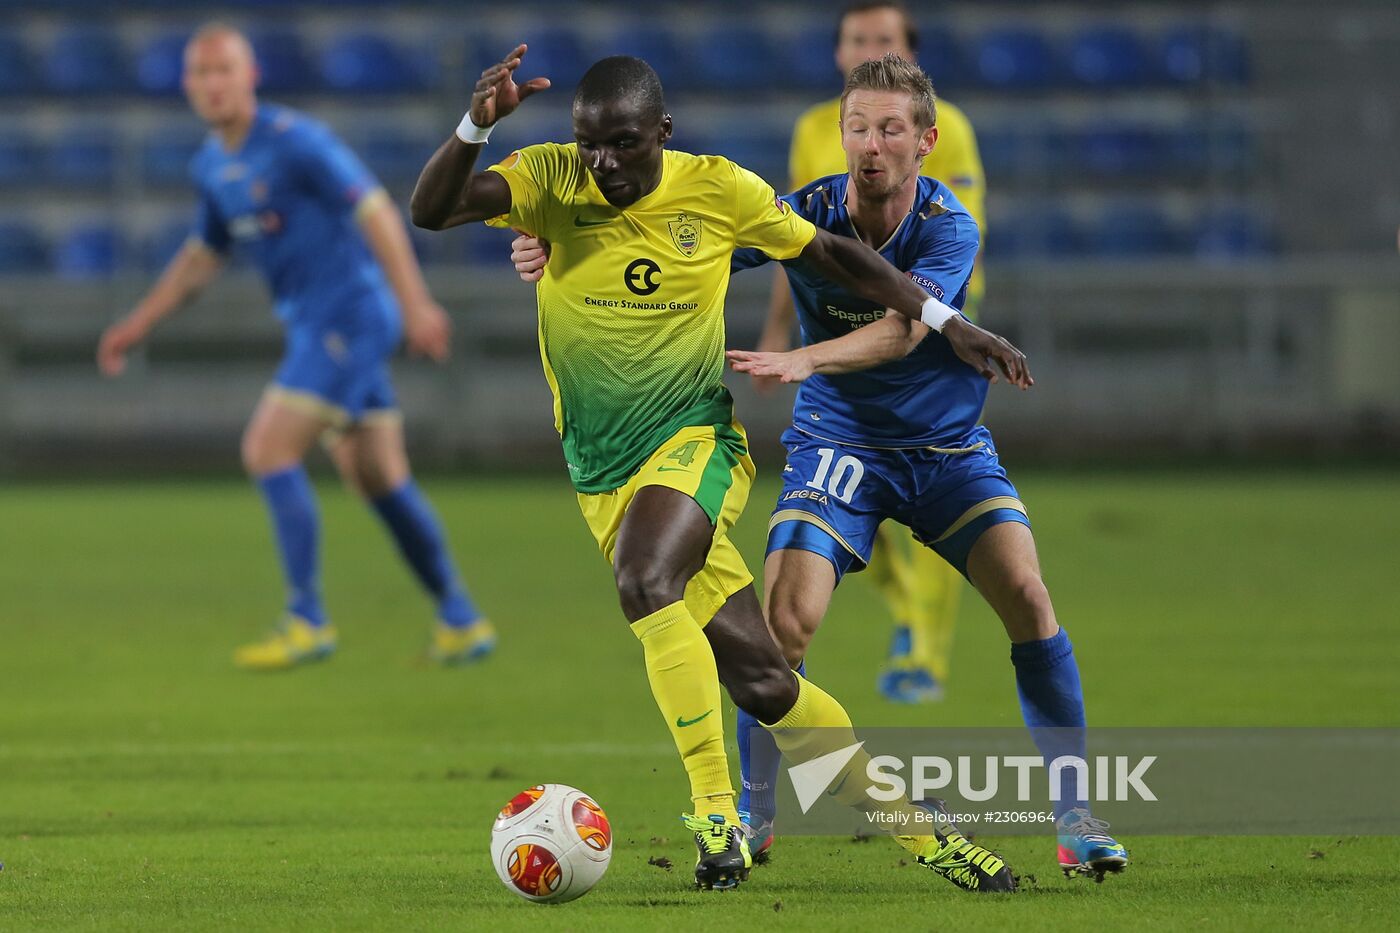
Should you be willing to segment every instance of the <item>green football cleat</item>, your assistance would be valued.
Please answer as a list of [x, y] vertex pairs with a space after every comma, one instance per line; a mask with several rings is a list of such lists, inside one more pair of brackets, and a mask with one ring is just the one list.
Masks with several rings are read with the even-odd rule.
[[284, 670], [324, 659], [334, 652], [338, 641], [336, 630], [329, 624], [316, 626], [297, 616], [288, 616], [271, 635], [262, 641], [242, 646], [235, 651], [234, 662], [238, 668], [255, 671], [269, 671]]
[[746, 880], [753, 863], [746, 837], [739, 825], [730, 823], [721, 815], [713, 814], [705, 818], [683, 814], [682, 820], [687, 830], [694, 833], [699, 853], [695, 869], [696, 887], [707, 890], [730, 890]]
[[[916, 861], [962, 889], [980, 893], [1008, 893], [1017, 891], [1016, 881], [1005, 861], [995, 853], [966, 839], [953, 825], [949, 818], [942, 822], [943, 829], [935, 828], [928, 852], [916, 855]], [[947, 811], [941, 800], [931, 799], [917, 804], [947, 816]]]
[[466, 627], [455, 627], [439, 622], [434, 630], [427, 654], [431, 660], [446, 666], [461, 665], [482, 659], [494, 650], [496, 643], [496, 632], [491, 623], [483, 617]]

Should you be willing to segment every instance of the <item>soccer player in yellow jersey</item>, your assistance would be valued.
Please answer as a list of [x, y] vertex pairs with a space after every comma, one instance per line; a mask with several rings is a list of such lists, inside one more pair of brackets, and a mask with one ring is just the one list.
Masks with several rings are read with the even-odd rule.
[[[492, 126], [549, 82], [513, 80], [526, 48], [521, 46], [483, 73], [461, 125], [426, 164], [411, 202], [413, 221], [431, 230], [487, 220], [520, 228], [553, 244], [552, 260], [537, 286], [541, 351], [569, 469], [585, 519], [613, 570], [622, 609], [642, 647], [649, 682], [688, 773], [696, 815], [682, 818], [697, 841], [696, 882], [703, 887], [733, 887], [746, 877], [752, 859], [738, 821], [724, 740], [719, 688], [771, 730], [783, 755], [800, 762], [855, 744], [850, 719], [836, 700], [792, 672], [768, 631], [748, 571], [726, 534], [747, 500], [754, 469], [723, 378], [723, 304], [734, 249], [755, 246], [774, 258], [797, 258], [860, 295], [939, 329], [955, 353], [991, 380], [994, 362], [1015, 385], [1031, 384], [1023, 355], [1005, 341], [967, 322], [858, 241], [819, 230], [788, 208], [760, 178], [726, 160], [665, 150], [673, 126], [655, 72], [642, 60], [618, 55], [595, 63], [580, 81], [571, 107], [575, 144], [529, 146], [483, 172], [475, 164]], [[1011, 890], [1015, 885], [1005, 862], [951, 830], [896, 837], [918, 862], [967, 890]], [[832, 797], [880, 817], [878, 825], [906, 827], [920, 821], [909, 802], [879, 803], [869, 794], [868, 757], [859, 751], [832, 781]]]
[[[890, 522], [881, 527], [869, 569], [896, 622], [889, 667], [881, 673], [878, 683], [881, 694], [896, 702], [926, 702], [940, 699], [948, 676], [952, 639], [963, 583], [958, 573], [929, 549], [917, 543], [905, 527]], [[916, 58], [917, 31], [905, 6], [894, 0], [861, 0], [846, 6], [837, 25], [835, 61], [845, 78], [856, 66], [892, 51], [911, 62]], [[985, 239], [985, 180], [972, 125], [964, 113], [945, 99], [939, 99], [936, 147], [923, 160], [920, 173], [946, 184], [977, 223]], [[805, 110], [794, 127], [789, 156], [790, 188], [793, 192], [819, 178], [847, 171], [846, 158], [841, 144], [839, 96]], [[786, 277], [780, 268], [775, 275], [768, 319], [758, 347], [761, 352], [790, 350], [796, 315]], [[980, 260], [974, 267], [963, 312], [974, 320], [985, 288]]]

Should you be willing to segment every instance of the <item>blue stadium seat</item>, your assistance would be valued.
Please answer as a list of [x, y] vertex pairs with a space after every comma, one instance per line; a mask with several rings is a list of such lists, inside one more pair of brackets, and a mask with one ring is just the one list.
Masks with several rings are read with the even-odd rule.
[[709, 151], [726, 157], [747, 169], [756, 173], [780, 192], [786, 192], [788, 180], [788, 127], [767, 128], [755, 127], [747, 129], [732, 126], [725, 132], [711, 135], [708, 141]]
[[374, 128], [359, 134], [354, 149], [365, 163], [380, 180], [387, 184], [410, 182], [417, 178], [428, 159], [441, 143], [440, 139], [390, 126]]
[[696, 90], [694, 76], [687, 57], [671, 32], [665, 29], [650, 27], [624, 27], [616, 32], [604, 45], [600, 57], [614, 55], [630, 55], [644, 59], [655, 69], [667, 94]]
[[526, 80], [540, 76], [549, 78], [552, 83], [551, 94], [570, 94], [590, 62], [577, 35], [569, 29], [557, 27], [526, 29], [523, 35], [487, 36], [474, 43], [474, 47], [469, 49], [467, 65], [467, 79], [473, 84], [484, 69], [500, 59], [511, 50], [512, 44], [518, 40], [527, 43], [528, 49], [518, 77]]
[[49, 181], [66, 186], [91, 187], [110, 187], [116, 179], [118, 158], [117, 141], [111, 130], [100, 127], [78, 127], [63, 134], [54, 140], [49, 149], [47, 164]]
[[1161, 39], [1158, 50], [1158, 65], [1163, 79], [1171, 83], [1189, 85], [1211, 82], [1244, 86], [1250, 79], [1250, 66], [1248, 48], [1244, 39], [1238, 34], [1204, 25], [1194, 24], [1180, 26], [1168, 31]]
[[181, 93], [181, 81], [183, 69], [183, 53], [189, 37], [186, 33], [169, 33], [157, 37], [140, 52], [136, 64], [136, 79], [138, 87], [144, 92], [155, 95], [177, 95]]
[[826, 92], [834, 96], [841, 90], [841, 74], [834, 61], [833, 30], [829, 25], [807, 27], [791, 37], [781, 37], [781, 43], [785, 50], [784, 61], [784, 84], [789, 87]]
[[1192, 245], [1195, 256], [1204, 260], [1227, 261], [1268, 256], [1276, 253], [1277, 245], [1270, 227], [1257, 215], [1242, 207], [1215, 208], [1198, 218], [1192, 233]]
[[320, 84], [310, 63], [300, 35], [292, 31], [271, 29], [253, 31], [250, 37], [260, 69], [260, 90], [275, 93], [298, 93], [317, 89]]
[[37, 141], [25, 135], [22, 127], [17, 127], [0, 136], [0, 186], [15, 186], [32, 184], [41, 174], [42, 162], [42, 150]]
[[1068, 66], [1070, 74], [1075, 81], [1086, 86], [1100, 88], [1133, 87], [1144, 83], [1149, 74], [1148, 53], [1139, 37], [1131, 29], [1115, 26], [1098, 26], [1080, 31], [1071, 38], [1068, 50]]
[[142, 175], [146, 183], [155, 186], [186, 186], [190, 184], [189, 164], [203, 141], [203, 134], [197, 129], [184, 124], [156, 131], [147, 138], [142, 148]]
[[979, 129], [977, 133], [978, 147], [985, 171], [993, 180], [993, 186], [1000, 178], [1027, 178], [1047, 174], [1051, 169], [1051, 157], [1050, 144], [1054, 134], [1047, 127], [1017, 123], [1013, 124], [991, 124]]
[[182, 217], [170, 221], [146, 239], [142, 249], [142, 268], [149, 273], [157, 273], [165, 267], [184, 243], [190, 237], [192, 230], [192, 218]]
[[22, 221], [0, 221], [0, 274], [31, 274], [44, 272], [47, 267], [47, 247], [41, 234], [32, 226]]
[[126, 53], [119, 38], [109, 27], [77, 26], [60, 33], [49, 49], [45, 62], [45, 77], [49, 88], [60, 93], [89, 95], [122, 92], [130, 89], [131, 83]]
[[3, 32], [0, 36], [0, 95], [18, 95], [31, 93], [37, 89], [39, 84], [30, 51], [24, 39], [18, 34]]
[[1057, 68], [1054, 53], [1048, 41], [1040, 33], [1027, 29], [1009, 28], [992, 31], [981, 36], [975, 43], [971, 63], [980, 81], [990, 87], [1029, 90], [1053, 86], [1058, 80]]
[[1074, 217], [1056, 204], [1026, 205], [1014, 214], [993, 217], [988, 226], [986, 252], [990, 258], [1000, 260], [1046, 260], [1070, 258], [1081, 254], [1084, 246], [1082, 234]]
[[718, 26], [695, 38], [691, 44], [694, 83], [711, 90], [741, 91], [748, 96], [763, 93], [781, 85], [783, 78], [782, 64], [765, 33], [749, 24]]
[[363, 93], [400, 93], [424, 90], [429, 86], [429, 68], [425, 56], [380, 35], [372, 33], [355, 33], [338, 38], [327, 47], [321, 58], [321, 77], [326, 86], [337, 91]]
[[918, 53], [919, 63], [940, 95], [947, 89], [962, 87], [975, 83], [974, 77], [968, 72], [968, 63], [961, 44], [955, 35], [947, 28], [931, 27], [920, 31]]
[[1167, 216], [1156, 206], [1148, 204], [1128, 204], [1110, 207], [1101, 213], [1090, 226], [1087, 237], [1087, 249], [1090, 254], [1105, 258], [1135, 259], [1166, 256], [1178, 252], [1180, 245], [1180, 237]]
[[121, 235], [114, 227], [104, 224], [91, 224], [77, 227], [67, 232], [61, 239], [53, 255], [53, 270], [61, 279], [80, 280], [106, 278], [112, 276], [118, 269], [123, 258], [123, 247]]
[[1138, 124], [1113, 121], [1106, 121], [1088, 126], [1076, 134], [1078, 171], [1087, 174], [1115, 177], [1152, 175], [1163, 172], [1170, 166], [1172, 149], [1166, 136], [1155, 128]]
[[509, 266], [510, 244], [517, 234], [511, 231], [488, 227], [482, 224], [472, 224], [462, 257], [469, 263], [498, 267]]

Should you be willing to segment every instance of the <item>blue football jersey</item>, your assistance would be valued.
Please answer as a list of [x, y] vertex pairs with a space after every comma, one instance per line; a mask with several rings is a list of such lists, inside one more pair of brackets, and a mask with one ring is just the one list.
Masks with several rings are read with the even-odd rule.
[[[895, 448], [916, 447], [955, 447], [978, 425], [989, 384], [958, 358], [942, 335], [931, 333], [907, 357], [859, 372], [836, 375], [814, 375], [800, 385], [794, 409], [794, 426], [810, 435], [858, 446]], [[949, 189], [938, 180], [921, 176], [913, 209], [879, 251], [883, 257], [940, 300], [959, 310], [963, 305], [978, 245], [978, 225]], [[783, 262], [791, 287], [804, 345], [838, 337], [884, 316], [886, 308], [852, 294], [805, 265], [800, 258]], [[800, 215], [833, 234], [856, 237], [845, 203], [848, 175], [827, 176], [783, 197]], [[734, 252], [732, 269], [752, 268], [770, 260], [758, 250], [747, 249]]]
[[226, 152], [219, 138], [212, 133], [191, 162], [191, 173], [200, 193], [195, 235], [221, 254], [235, 246], [247, 252], [269, 283], [278, 317], [291, 327], [325, 325], [345, 314], [377, 313], [385, 316], [398, 313], [385, 277], [355, 222], [355, 210], [363, 197], [381, 186], [359, 159], [324, 125], [290, 109], [262, 103], [246, 140], [236, 151]]

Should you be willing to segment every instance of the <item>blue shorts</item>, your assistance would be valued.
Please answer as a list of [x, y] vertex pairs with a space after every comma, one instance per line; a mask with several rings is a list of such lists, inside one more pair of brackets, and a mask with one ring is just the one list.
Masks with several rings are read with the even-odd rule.
[[933, 549], [966, 578], [968, 555], [977, 539], [988, 527], [1005, 522], [1030, 524], [1016, 490], [998, 461], [989, 430], [979, 426], [952, 452], [923, 448], [895, 450], [854, 447], [815, 438], [791, 427], [781, 437], [788, 452], [783, 488], [769, 524], [767, 552], [790, 548], [810, 551], [829, 558], [839, 581], [846, 572], [862, 570], [869, 561], [877, 530], [888, 518], [910, 527], [916, 539]]
[[400, 329], [375, 309], [362, 314], [347, 315], [326, 324], [299, 324], [288, 330], [285, 354], [269, 391], [281, 400], [321, 417], [332, 427], [342, 427], [382, 415], [396, 415], [396, 399], [391, 381], [389, 361], [399, 342]]

